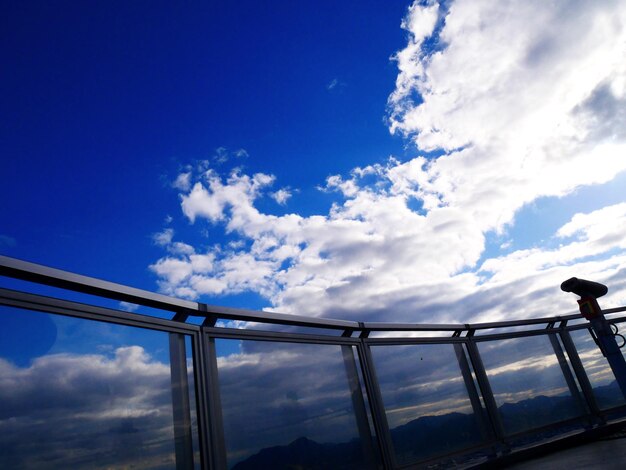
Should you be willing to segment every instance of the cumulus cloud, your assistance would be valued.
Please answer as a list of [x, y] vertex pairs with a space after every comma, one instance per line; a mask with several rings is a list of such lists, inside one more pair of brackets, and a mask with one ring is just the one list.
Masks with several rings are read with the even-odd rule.
[[226, 217], [225, 210], [230, 208], [251, 206], [253, 201], [258, 195], [261, 189], [272, 184], [274, 180], [273, 176], [261, 173], [256, 173], [251, 177], [234, 170], [224, 184], [220, 176], [214, 170], [208, 169], [204, 175], [204, 182], [197, 182], [189, 193], [181, 196], [181, 204], [183, 212], [192, 222], [199, 216], [206, 218], [213, 222], [221, 221]]
[[167, 228], [160, 232], [153, 234], [152, 238], [155, 244], [161, 246], [167, 246], [172, 240], [174, 234], [174, 230], [171, 228]]
[[[409, 35], [409, 46], [395, 56], [400, 70], [395, 89], [389, 99], [390, 129], [410, 137], [420, 150], [431, 151], [443, 150], [446, 154], [436, 159], [417, 159], [410, 174], [403, 175], [419, 185], [418, 191], [428, 208], [443, 204], [461, 208], [474, 214], [484, 230], [497, 229], [511, 221], [517, 208], [542, 196], [562, 196], [580, 185], [606, 182], [625, 169], [623, 127], [623, 85], [625, 77], [626, 9], [621, 3], [611, 1], [573, 4], [564, 1], [540, 4], [518, 1], [499, 3], [457, 0], [445, 12], [435, 4], [428, 6], [413, 5], [403, 25]], [[440, 44], [441, 48], [428, 48], [424, 42], [427, 38]], [[438, 19], [444, 24], [437, 30]]]
[[271, 193], [271, 197], [279, 204], [281, 205], [285, 205], [286, 204], [288, 199], [291, 198], [292, 194], [290, 190], [286, 188], [283, 188], [273, 193]]
[[122, 302], [119, 302], [119, 308], [125, 311], [131, 312], [135, 312], [139, 307], [139, 305], [124, 301], [120, 301]]
[[[570, 275], [572, 263], [577, 262], [577, 275], [603, 279], [624, 269], [624, 256], [613, 256], [603, 260], [590, 258], [623, 248], [621, 204], [602, 213], [576, 216], [554, 236], [562, 242], [559, 248], [519, 250], [506, 255], [487, 259], [478, 265], [485, 243], [484, 232], [475, 229], [476, 220], [453, 207], [438, 207], [422, 214], [409, 208], [408, 202], [413, 196], [411, 189], [404, 189], [397, 176], [408, 165], [393, 161], [377, 170], [382, 187], [361, 187], [359, 176], [364, 171], [355, 171], [350, 179], [329, 178], [328, 187], [338, 188], [347, 199], [333, 207], [328, 215], [305, 217], [294, 214], [278, 216], [261, 213], [254, 205], [251, 178], [235, 178], [228, 189], [223, 182], [212, 185], [220, 194], [198, 185], [208, 203], [205, 219], [222, 222], [226, 229], [240, 236], [241, 242], [209, 250], [201, 255], [189, 252], [162, 258], [151, 267], [161, 277], [163, 290], [179, 295], [188, 294], [192, 296], [249, 290], [260, 292], [281, 310], [318, 315], [380, 319], [393, 312], [393, 319], [412, 321], [459, 321], [482, 318], [509, 318], [513, 310], [517, 316], [557, 313], [544, 311], [540, 300], [528, 303], [527, 298], [543, 299], [559, 296], [550, 303], [567, 311], [571, 309], [571, 299], [558, 295], [557, 286]], [[578, 237], [564, 237], [570, 231]], [[241, 203], [217, 202], [230, 200]]]
[[0, 454], [6, 468], [31, 468], [51, 465], [60, 468], [109, 468], [116, 466], [143, 468], [170, 468], [175, 465], [169, 366], [153, 360], [143, 348], [138, 346], [117, 347], [112, 356], [96, 354], [53, 354], [37, 358], [27, 367], [18, 367], [0, 357], [0, 428], [3, 437], [0, 441]]
[[185, 173], [180, 173], [172, 184], [173, 187], [180, 190], [185, 191], [189, 190], [190, 184], [190, 179], [191, 173], [189, 172], [183, 172]]
[[[458, 0], [450, 3], [415, 2], [401, 25], [407, 32], [408, 46], [394, 55], [399, 73], [388, 103], [389, 131], [402, 134], [416, 145], [416, 157], [402, 161], [390, 157], [386, 162], [356, 167], [348, 175], [331, 175], [318, 188], [337, 198], [327, 212], [306, 216], [297, 213], [271, 214], [259, 210], [259, 203], [269, 193], [275, 178], [266, 173], [247, 174], [238, 169], [225, 176], [205, 165], [194, 170], [189, 189], [180, 191], [181, 209], [190, 223], [209, 222], [209, 229], [226, 233], [231, 240], [192, 252], [174, 249], [172, 240], [165, 247], [169, 253], [151, 266], [165, 292], [192, 297], [246, 291], [258, 292], [277, 310], [309, 315], [371, 320], [464, 322], [542, 316], [573, 311], [572, 299], [557, 290], [561, 281], [573, 275], [592, 278], [612, 285], [605, 306], [626, 301], [620, 289], [626, 288], [626, 262], [623, 203], [578, 214], [546, 240], [532, 247], [510, 251], [516, 244], [508, 232], [516, 223], [516, 214], [527, 205], [548, 197], [564, 198], [583, 186], [602, 185], [626, 170], [624, 120], [626, 81], [626, 10], [621, 2], [493, 2]], [[488, 236], [495, 234], [507, 239], [498, 250], [486, 252]], [[210, 256], [211, 262], [198, 271], [191, 256]]]

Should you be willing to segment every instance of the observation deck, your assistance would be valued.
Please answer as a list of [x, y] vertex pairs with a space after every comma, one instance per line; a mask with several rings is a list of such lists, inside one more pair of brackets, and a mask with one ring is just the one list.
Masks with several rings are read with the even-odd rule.
[[[2, 256], [0, 260], [0, 468], [80, 468], [272, 469], [545, 468], [589, 468], [588, 462], [599, 463], [601, 468], [625, 468], [626, 458], [619, 439], [626, 435], [626, 400], [587, 320], [578, 314], [493, 323], [457, 324], [424, 324], [353, 322], [221, 307], [175, 298]], [[626, 306], [602, 311], [616, 331], [626, 319]]]

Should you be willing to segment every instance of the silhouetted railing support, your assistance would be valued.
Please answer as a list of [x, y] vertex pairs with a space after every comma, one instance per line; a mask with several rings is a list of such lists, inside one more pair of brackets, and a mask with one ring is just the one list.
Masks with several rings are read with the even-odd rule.
[[205, 331], [203, 341], [205, 348], [206, 366], [208, 371], [207, 376], [208, 384], [207, 388], [208, 400], [209, 424], [209, 432], [211, 444], [212, 459], [212, 468], [216, 470], [225, 470], [228, 468], [227, 463], [227, 455], [225, 439], [224, 439], [221, 397], [218, 378], [217, 352], [216, 349], [215, 338], [207, 336]]
[[489, 440], [493, 438], [493, 433], [490, 429], [487, 417], [481, 403], [479, 394], [474, 381], [464, 348], [463, 343], [454, 343], [454, 347], [455, 353], [472, 408], [474, 414], [476, 418], [481, 434], [485, 440]]
[[185, 336], [177, 333], [170, 333], [169, 336], [171, 381], [174, 431], [176, 463], [176, 470], [189, 470], [194, 468], [193, 456], [191, 423], [188, 378], [186, 359]]
[[[382, 464], [385, 469], [397, 468], [390, 431], [380, 390], [380, 385], [375, 370], [374, 363], [369, 346], [364, 343], [364, 338], [360, 338], [358, 349], [360, 361], [362, 368], [364, 383], [372, 412], [372, 418], [381, 455]], [[361, 336], [367, 336], [366, 329]]]
[[354, 350], [352, 346], [341, 346], [345, 369], [351, 394], [351, 399], [362, 448], [363, 460], [365, 468], [376, 469], [376, 459], [372, 444], [373, 440], [368, 422], [367, 411], [360, 384], [356, 362], [354, 356]]
[[605, 423], [606, 420], [597, 403], [593, 389], [574, 343], [568, 330], [562, 329], [559, 334], [573, 370], [575, 374], [592, 417], [593, 417], [600, 423]]
[[503, 445], [503, 451], [508, 451], [508, 447], [504, 442], [505, 435], [498, 407], [481, 357], [475, 342], [470, 338], [467, 344], [468, 353], [474, 370], [479, 387], [481, 390], [486, 409], [492, 428], [493, 435]]
[[588, 410], [584, 399], [579, 390], [574, 377], [567, 362], [563, 349], [560, 344], [557, 335], [551, 332], [548, 336], [555, 354], [571, 395], [581, 409], [581, 412], [588, 415]]

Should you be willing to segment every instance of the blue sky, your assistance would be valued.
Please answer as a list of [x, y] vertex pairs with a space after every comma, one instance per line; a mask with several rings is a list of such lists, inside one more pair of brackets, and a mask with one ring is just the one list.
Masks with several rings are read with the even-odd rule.
[[360, 162], [385, 159], [388, 154], [403, 152], [403, 139], [391, 137], [382, 122], [387, 95], [393, 86], [396, 71], [388, 56], [403, 44], [404, 34], [398, 26], [407, 5], [399, 2], [380, 9], [375, 2], [342, 2], [321, 8], [317, 2], [272, 4], [271, 8], [255, 2], [240, 3], [235, 7], [225, 2], [198, 3], [180, 7], [170, 3], [124, 2], [109, 5], [34, 2], [4, 4], [2, 50], [4, 99], [2, 135], [2, 184], [3, 198], [2, 253], [152, 289], [156, 280], [147, 268], [160, 254], [150, 240], [168, 214], [181, 220], [176, 193], [168, 187], [182, 165], [214, 155], [219, 147], [247, 150], [246, 169], [275, 173], [285, 185], [301, 188], [299, 210], [311, 213], [327, 209], [328, 201], [314, 189], [330, 174], [345, 172]]
[[13, 2], [2, 4], [2, 86], [5, 91], [0, 132], [2, 211], [0, 250], [2, 254], [138, 287], [217, 304], [360, 320], [469, 321], [543, 315], [576, 307], [572, 299], [557, 290], [561, 281], [573, 275], [610, 283], [609, 305], [626, 303], [625, 220], [625, 35], [623, 2], [564, 3], [400, 2], [217, 2], [176, 5], [154, 2], [81, 3]]

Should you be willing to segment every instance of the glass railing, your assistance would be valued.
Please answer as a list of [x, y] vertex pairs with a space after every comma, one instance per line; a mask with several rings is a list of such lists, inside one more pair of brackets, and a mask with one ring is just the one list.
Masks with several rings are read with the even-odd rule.
[[[24, 281], [20, 291], [0, 288], [0, 468], [83, 468], [340, 469], [444, 468], [470, 466], [505, 456], [519, 449], [605, 426], [608, 420], [626, 416], [626, 404], [612, 370], [580, 315], [487, 324], [443, 325], [361, 323], [222, 308], [159, 295], [0, 256], [0, 275]], [[109, 308], [101, 299], [130, 302], [141, 307], [133, 313]], [[613, 309], [608, 321], [617, 326], [626, 320], [625, 309]], [[39, 284], [61, 288], [53, 298], [37, 294]], [[77, 303], [74, 293], [88, 294]]]

